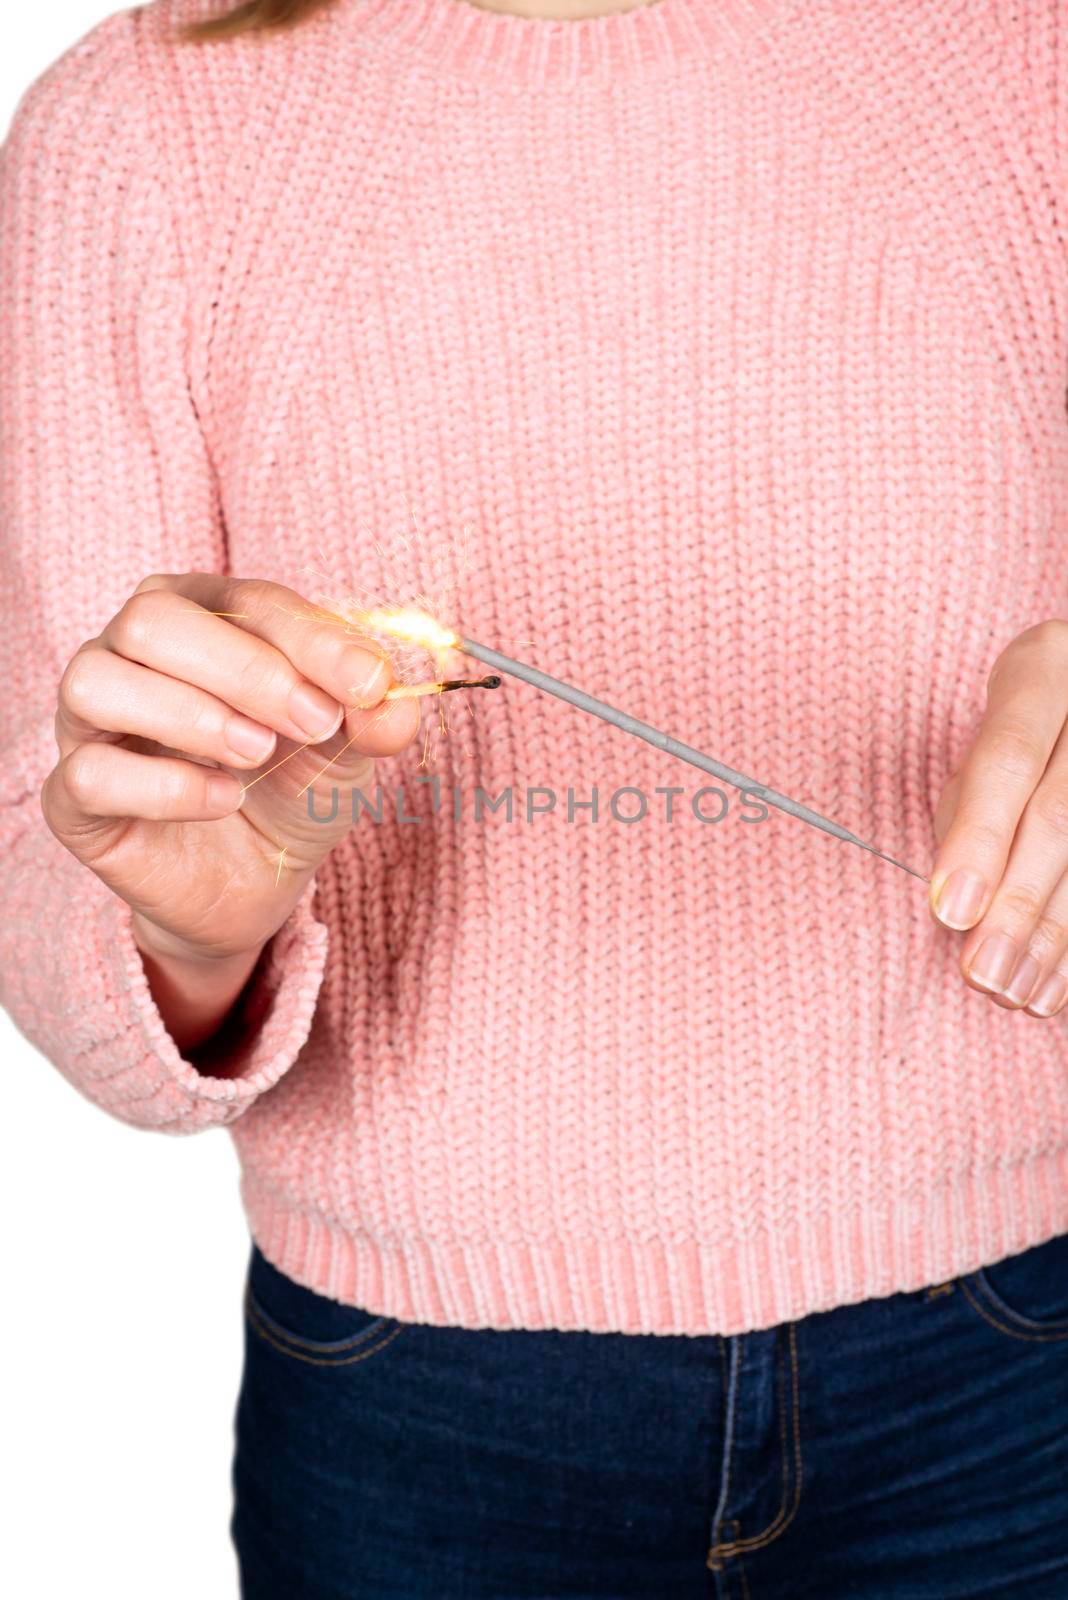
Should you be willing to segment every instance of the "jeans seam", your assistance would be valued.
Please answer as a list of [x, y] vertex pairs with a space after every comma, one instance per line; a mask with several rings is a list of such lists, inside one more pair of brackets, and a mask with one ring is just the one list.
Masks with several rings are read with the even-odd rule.
[[246, 1300], [255, 1310], [263, 1324], [274, 1333], [277, 1338], [313, 1352], [325, 1355], [335, 1351], [339, 1353], [352, 1349], [375, 1333], [380, 1328], [389, 1325], [395, 1320], [384, 1315], [377, 1315], [355, 1334], [337, 1341], [318, 1341], [306, 1338], [286, 1328], [284, 1324], [271, 1315], [260, 1302], [249, 1281], [246, 1286]]
[[378, 1352], [405, 1329], [406, 1323], [395, 1327], [376, 1343], [352, 1355], [330, 1357], [309, 1355], [298, 1346], [283, 1342], [282, 1338], [276, 1337], [266, 1325], [255, 1301], [250, 1292], [246, 1292], [245, 1309], [250, 1325], [260, 1338], [284, 1355], [311, 1365], [332, 1367], [353, 1364]]
[[795, 1516], [800, 1502], [803, 1467], [803, 1459], [799, 1423], [799, 1384], [796, 1345], [796, 1325], [790, 1322], [788, 1331], [792, 1378], [792, 1411], [795, 1476], [793, 1502], [788, 1512], [786, 1506], [788, 1493], [789, 1471], [787, 1460], [785, 1408], [780, 1412], [780, 1434], [783, 1468], [783, 1497], [778, 1511], [770, 1523], [758, 1534], [716, 1545], [708, 1552], [708, 1560], [719, 1558], [762, 1547], [781, 1535]]
[[1068, 1340], [1068, 1326], [1056, 1332], [1029, 1332], [1019, 1328], [1014, 1328], [998, 1318], [982, 1304], [972, 1285], [962, 1278], [960, 1288], [971, 1306], [993, 1327], [1005, 1335], [1027, 1342], [1063, 1342]]
[[[716, 1505], [713, 1513], [712, 1542], [706, 1557], [706, 1565], [711, 1565], [713, 1557], [719, 1547], [719, 1538], [725, 1523], [725, 1512], [728, 1504], [732, 1462], [732, 1453], [737, 1383], [737, 1356], [739, 1335], [729, 1339], [720, 1334], [719, 1343], [724, 1379], [725, 1405], [724, 1428], [724, 1440], [721, 1458], [721, 1481]], [[727, 1351], [728, 1345], [730, 1349], [730, 1360], [728, 1365]]]
[[[750, 1587], [742, 1555], [740, 1549], [736, 1555], [737, 1572], [741, 1587], [741, 1600], [752, 1600]], [[725, 1563], [717, 1562], [713, 1569], [721, 1573], [723, 1600], [731, 1600], [733, 1589], [731, 1579], [731, 1570]], [[735, 1542], [740, 1536], [740, 1519], [724, 1520], [720, 1527], [729, 1530]]]

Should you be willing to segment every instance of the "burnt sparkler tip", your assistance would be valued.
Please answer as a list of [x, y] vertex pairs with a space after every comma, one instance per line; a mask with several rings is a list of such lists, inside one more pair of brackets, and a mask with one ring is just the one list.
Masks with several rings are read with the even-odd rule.
[[497, 673], [479, 678], [464, 678], [444, 680], [441, 686], [442, 692], [472, 688], [496, 688], [501, 685], [502, 679]]
[[401, 683], [393, 685], [384, 696], [385, 700], [412, 699], [442, 695], [450, 692], [472, 688], [495, 688], [500, 686], [502, 679], [499, 675], [492, 675], [480, 678], [463, 678], [429, 681], [417, 683]]

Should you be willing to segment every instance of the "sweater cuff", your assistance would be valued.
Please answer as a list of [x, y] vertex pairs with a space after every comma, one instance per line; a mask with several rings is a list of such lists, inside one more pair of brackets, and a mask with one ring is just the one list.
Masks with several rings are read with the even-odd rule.
[[156, 1061], [160, 1092], [170, 1105], [160, 1124], [179, 1132], [231, 1122], [291, 1068], [309, 1034], [324, 971], [329, 937], [328, 929], [312, 912], [315, 884], [313, 878], [286, 920], [268, 942], [225, 1027], [235, 1035], [235, 1049], [225, 1057], [225, 1076], [214, 1076], [198, 1068], [179, 1051], [154, 1000], [134, 933], [130, 906], [111, 894], [100, 927], [102, 961], [111, 968], [117, 990], [125, 997], [125, 1011], [143, 1042], [145, 1053]]

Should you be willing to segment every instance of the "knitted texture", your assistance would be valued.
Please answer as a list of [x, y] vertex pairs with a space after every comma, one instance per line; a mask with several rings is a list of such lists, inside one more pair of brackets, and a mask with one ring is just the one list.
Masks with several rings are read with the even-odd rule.
[[[517, 19], [456, 0], [342, 0], [290, 34], [182, 46], [171, 28], [206, 11], [200, 0], [157, 0], [97, 25], [30, 86], [2, 152], [2, 666], [9, 714], [0, 780], [1, 998], [23, 1031], [83, 1093], [126, 1122], [178, 1133], [229, 1125], [252, 1232], [271, 1261], [317, 1291], [407, 1320], [476, 1326], [729, 1334], [944, 1280], [1068, 1230], [1068, 1024], [1007, 1012], [965, 986], [958, 938], [931, 922], [922, 883], [788, 818], [724, 803], [656, 750], [515, 682], [451, 710], [452, 730], [381, 764], [383, 820], [362, 816], [267, 950], [241, 1060], [226, 1080], [201, 1076], [175, 1047], [152, 1000], [124, 906], [56, 843], [39, 813], [61, 669], [148, 573], [211, 569], [397, 602], [440, 589], [466, 635], [532, 661], [811, 805], [921, 870], [934, 860], [933, 807], [979, 726], [994, 657], [1031, 623], [1068, 613], [1068, 14], [1057, 0], [668, 0], [583, 23]], [[474, 816], [476, 788], [515, 806]]]

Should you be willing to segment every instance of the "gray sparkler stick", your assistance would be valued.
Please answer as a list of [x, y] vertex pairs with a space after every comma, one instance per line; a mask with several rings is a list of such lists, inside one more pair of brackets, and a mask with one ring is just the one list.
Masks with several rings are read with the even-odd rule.
[[456, 648], [494, 669], [525, 682], [582, 710], [725, 782], [838, 839], [861, 848], [924, 882], [928, 881], [926, 876], [862, 840], [835, 822], [808, 807], [757, 782], [646, 723], [601, 701], [570, 684], [463, 637]]

